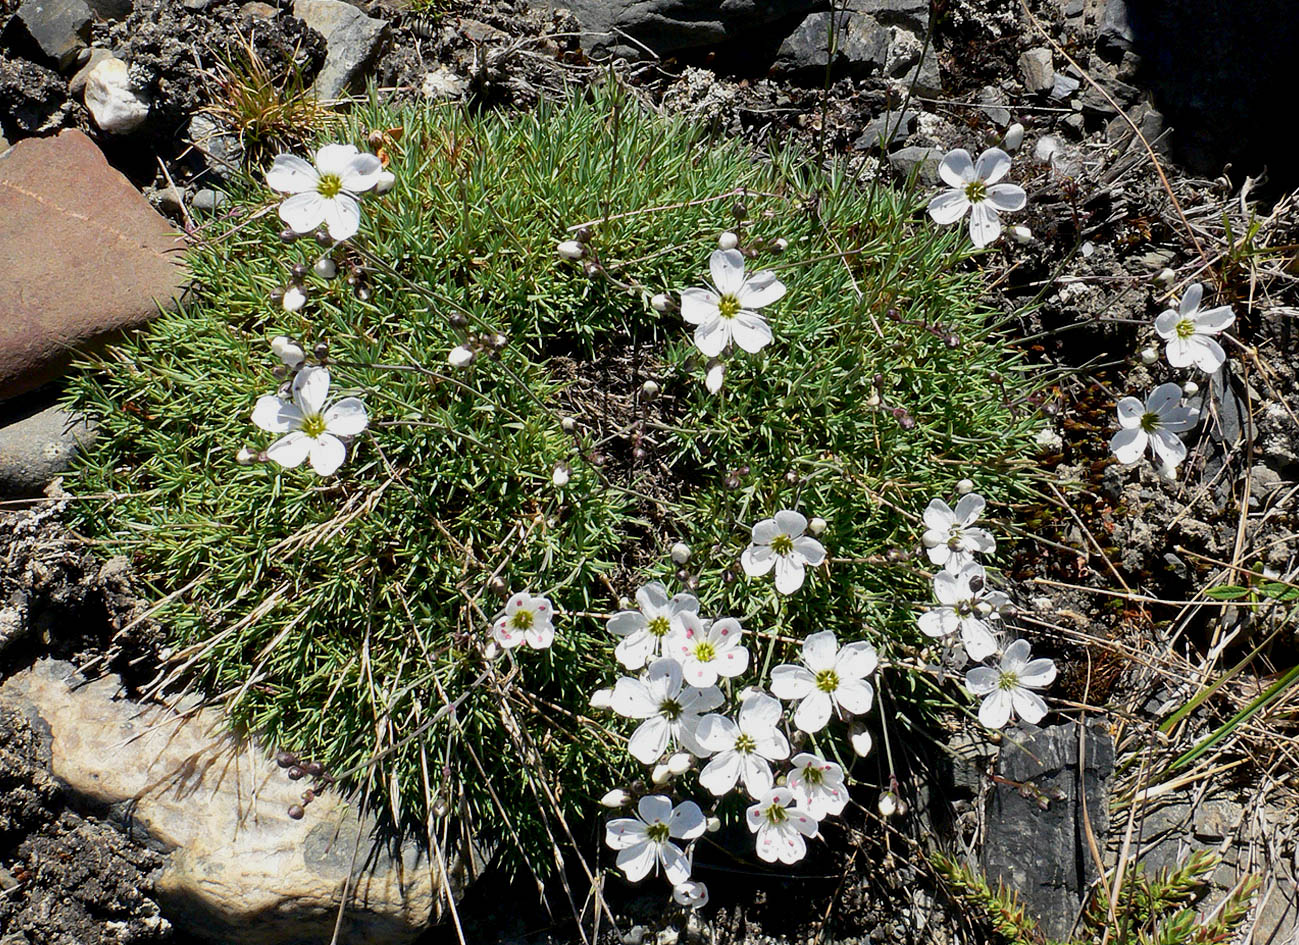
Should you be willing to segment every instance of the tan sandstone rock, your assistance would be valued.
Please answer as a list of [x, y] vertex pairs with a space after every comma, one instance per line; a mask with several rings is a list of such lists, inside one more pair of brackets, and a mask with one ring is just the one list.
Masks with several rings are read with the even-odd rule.
[[104, 813], [138, 839], [169, 853], [155, 890], [168, 919], [189, 935], [213, 941], [254, 945], [330, 942], [343, 900], [347, 902], [340, 941], [375, 943], [405, 942], [415, 937], [438, 912], [443, 886], [440, 871], [411, 843], [398, 848], [375, 841], [370, 825], [343, 797], [327, 792], [308, 805], [301, 821], [287, 816], [307, 782], [292, 782], [263, 750], [222, 733], [220, 712], [203, 708], [183, 716], [162, 706], [138, 704], [120, 697], [115, 676], [86, 681], [66, 662], [43, 660], [0, 685], [0, 699], [33, 718], [36, 730], [49, 732], [50, 769], [81, 807]]

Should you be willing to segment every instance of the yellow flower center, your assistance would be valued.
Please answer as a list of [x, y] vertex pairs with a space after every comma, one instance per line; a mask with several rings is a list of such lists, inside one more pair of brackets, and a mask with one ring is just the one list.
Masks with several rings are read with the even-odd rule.
[[836, 672], [832, 669], [827, 669], [817, 673], [815, 677], [815, 686], [821, 691], [827, 693], [833, 693], [839, 688], [840, 680]]
[[532, 612], [527, 610], [519, 610], [511, 617], [510, 622], [513, 627], [517, 630], [523, 631], [531, 628], [534, 621], [534, 617]]
[[734, 318], [740, 309], [740, 301], [732, 294], [726, 294], [721, 296], [718, 306], [720, 316], [725, 319], [730, 319]]
[[670, 629], [670, 621], [666, 618], [662, 616], [658, 616], [649, 620], [647, 628], [651, 635], [660, 638], [666, 635]]
[[824, 775], [820, 768], [810, 765], [803, 769], [803, 780], [810, 785], [821, 785], [824, 781]]
[[756, 743], [754, 739], [747, 734], [742, 734], [737, 737], [734, 748], [738, 752], [744, 754], [750, 754], [756, 750]]
[[764, 810], [764, 815], [768, 822], [774, 825], [782, 823], [787, 819], [787, 813], [783, 805], [774, 803]]
[[327, 199], [331, 199], [337, 196], [342, 190], [342, 183], [341, 178], [337, 175], [328, 174], [320, 176], [316, 188], [319, 195]]
[[1151, 433], [1160, 428], [1161, 424], [1160, 418], [1158, 414], [1154, 412], [1145, 412], [1140, 421], [1140, 428], [1147, 433]]
[[707, 641], [699, 641], [694, 648], [694, 656], [700, 662], [708, 662], [714, 659], [716, 655], [716, 649], [712, 643]]
[[660, 706], [659, 713], [670, 721], [675, 721], [682, 715], [682, 708], [678, 701], [672, 700], [665, 700]]
[[1019, 678], [1017, 673], [1002, 671], [998, 680], [998, 689], [1009, 691], [1019, 687]]
[[661, 821], [657, 821], [648, 825], [646, 829], [646, 835], [649, 840], [656, 843], [662, 843], [669, 839], [670, 833], [668, 825]]
[[793, 539], [789, 536], [784, 534], [780, 534], [772, 539], [771, 544], [773, 551], [782, 556], [786, 556], [792, 553], [793, 549]]
[[1182, 339], [1186, 339], [1195, 335], [1195, 323], [1189, 319], [1182, 319], [1177, 322], [1175, 330], [1178, 337]]
[[326, 425], [322, 415], [310, 415], [305, 417], [302, 426], [302, 431], [312, 438], [318, 438], [326, 432]]
[[987, 186], [981, 179], [977, 179], [965, 185], [965, 193], [968, 200], [972, 203], [978, 203], [987, 199]]

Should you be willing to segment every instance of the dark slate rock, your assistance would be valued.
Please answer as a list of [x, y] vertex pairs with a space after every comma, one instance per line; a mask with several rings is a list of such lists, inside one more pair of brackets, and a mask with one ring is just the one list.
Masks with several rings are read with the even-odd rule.
[[91, 9], [84, 0], [24, 0], [17, 12], [12, 29], [21, 28], [45, 57], [57, 64], [58, 68], [65, 69], [75, 64], [79, 53], [88, 44], [93, 16]]
[[40, 495], [50, 482], [65, 471], [77, 453], [93, 444], [97, 430], [82, 417], [71, 414], [56, 405], [33, 411], [21, 402], [16, 405], [7, 405], [0, 420], [0, 496], [25, 498]]
[[[1024, 790], [999, 782], [989, 795], [986, 810], [987, 829], [982, 866], [991, 884], [1000, 882], [1017, 893], [1050, 938], [1066, 937], [1096, 875], [1083, 818], [1083, 802], [1098, 848], [1105, 850], [1108, 827], [1109, 782], [1113, 773], [1114, 755], [1112, 740], [1098, 721], [1089, 726], [1085, 735], [1085, 771], [1079, 776], [1079, 726], [1072, 723], [1041, 728], [1025, 724], [1006, 732], [997, 771], [1003, 779], [1027, 786]], [[1044, 811], [1037, 801], [1041, 795], [1062, 794], [1063, 800], [1051, 800]]]
[[567, 0], [564, 5], [575, 15], [583, 29], [582, 45], [594, 53], [610, 53], [636, 58], [645, 54], [637, 44], [642, 44], [661, 56], [716, 46], [727, 41], [769, 33], [771, 25], [812, 13], [822, 4], [812, 0], [727, 0], [723, 2], [700, 2], [696, 0]]
[[880, 146], [882, 141], [887, 149], [911, 134], [919, 114], [917, 111], [907, 110], [903, 112], [887, 112], [871, 120], [866, 126], [862, 135], [854, 142], [854, 147], [860, 150], [869, 150]]
[[[798, 79], [817, 79], [825, 76], [828, 66], [833, 76], [864, 77], [879, 74], [887, 63], [890, 44], [889, 30], [868, 14], [841, 11], [837, 13], [815, 13], [807, 17], [781, 44], [773, 68], [775, 73]], [[830, 56], [832, 16], [834, 19], [834, 57]]]
[[938, 168], [943, 156], [943, 151], [930, 147], [909, 146], [901, 149], [889, 155], [889, 163], [899, 175], [908, 176], [918, 168], [917, 175], [918, 180], [932, 184], [939, 183]]
[[369, 67], [379, 55], [388, 38], [389, 28], [385, 21], [367, 16], [358, 8], [340, 0], [294, 0], [293, 15], [324, 37], [327, 45], [325, 61], [312, 87], [320, 99], [334, 99], [360, 89], [363, 84]]
[[1097, 50], [1116, 57], [1131, 49], [1135, 38], [1130, 21], [1126, 0], [1107, 0], [1098, 25]]

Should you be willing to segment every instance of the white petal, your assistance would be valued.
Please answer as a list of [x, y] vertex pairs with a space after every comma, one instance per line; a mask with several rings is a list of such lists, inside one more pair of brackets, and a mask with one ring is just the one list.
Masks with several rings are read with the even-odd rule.
[[1161, 415], [1169, 408], [1180, 403], [1183, 392], [1180, 384], [1170, 382], [1162, 384], [1156, 387], [1147, 398], [1145, 405], [1146, 411]]
[[829, 721], [832, 710], [832, 700], [828, 694], [815, 688], [811, 693], [802, 699], [797, 706], [794, 717], [794, 724], [801, 730], [810, 734], [821, 730]]
[[339, 242], [349, 239], [358, 232], [361, 218], [359, 203], [356, 198], [344, 192], [329, 200], [324, 201], [324, 222], [332, 239]]
[[752, 577], [763, 576], [772, 570], [778, 557], [769, 545], [749, 545], [741, 555], [741, 565], [747, 576]]
[[278, 209], [278, 214], [283, 222], [296, 233], [303, 234], [311, 232], [324, 223], [326, 202], [315, 190], [295, 194], [281, 203]]
[[368, 418], [363, 402], [356, 397], [348, 397], [340, 400], [329, 408], [323, 416], [327, 431], [337, 436], [356, 436], [368, 427]]
[[1015, 688], [1010, 692], [1013, 708], [1022, 720], [1034, 724], [1040, 722], [1047, 710], [1044, 700], [1035, 693], [1023, 688]]
[[925, 635], [936, 638], [949, 635], [959, 629], [959, 621], [954, 611], [950, 608], [937, 608], [921, 615], [918, 619], [918, 626]]
[[980, 495], [976, 493], [971, 493], [962, 497], [958, 502], [954, 511], [954, 518], [965, 526], [970, 526], [981, 516], [986, 507], [986, 500]]
[[815, 688], [815, 678], [809, 670], [803, 667], [790, 664], [781, 664], [772, 670], [770, 687], [773, 694], [781, 699], [790, 700], [803, 698]]
[[869, 711], [873, 703], [873, 687], [868, 683], [860, 679], [841, 680], [833, 699], [846, 711], [851, 714], [858, 715], [864, 714]]
[[869, 642], [859, 641], [843, 645], [835, 660], [835, 671], [841, 679], [861, 679], [873, 673], [878, 663], [877, 654], [874, 647]]
[[1121, 428], [1126, 429], [1133, 429], [1138, 427], [1145, 410], [1141, 401], [1134, 397], [1129, 396], [1121, 399], [1117, 405], [1117, 414]]
[[793, 543], [794, 554], [803, 558], [807, 565], [814, 567], [820, 566], [825, 561], [826, 553], [823, 545], [815, 539], [804, 536], [795, 539]]
[[968, 591], [968, 580], [958, 581], [958, 574], [946, 569], [934, 575], [933, 583], [935, 596], [941, 604], [950, 606], [958, 603], [962, 596], [962, 585]]
[[938, 170], [940, 178], [950, 186], [958, 190], [975, 179], [975, 170], [969, 152], [961, 147], [947, 153], [940, 162]]
[[1217, 372], [1223, 365], [1226, 359], [1225, 351], [1217, 341], [1210, 337], [1203, 335], [1196, 335], [1187, 340], [1191, 345], [1193, 351], [1194, 363], [1202, 370], [1210, 374]]
[[695, 330], [693, 338], [701, 353], [707, 357], [717, 357], [725, 349], [731, 338], [731, 321], [720, 317], [699, 325]]
[[971, 669], [965, 674], [966, 686], [975, 696], [984, 696], [996, 690], [999, 682], [1000, 674], [995, 670], [988, 667], [980, 666]]
[[1026, 665], [1031, 654], [1031, 646], [1027, 640], [1021, 638], [1014, 641], [1007, 646], [1001, 660], [1001, 668], [1003, 672], [1017, 674]]
[[773, 730], [779, 723], [783, 709], [778, 700], [759, 691], [748, 696], [741, 706], [738, 719], [738, 729], [754, 736]]
[[292, 390], [294, 401], [306, 416], [320, 416], [328, 396], [330, 385], [330, 377], [327, 369], [321, 368], [309, 367], [301, 370], [295, 377]]
[[741, 773], [741, 757], [737, 751], [723, 751], [707, 764], [698, 776], [699, 783], [712, 794], [720, 797], [733, 789]]
[[751, 529], [751, 539], [754, 544], [769, 545], [776, 535], [783, 533], [774, 518], [758, 521]]
[[328, 433], [324, 433], [313, 440], [310, 451], [310, 461], [313, 469], [319, 476], [331, 476], [341, 466], [346, 457], [346, 450], [342, 442], [334, 436]]
[[988, 187], [987, 201], [1000, 212], [1013, 212], [1023, 209], [1026, 203], [1026, 193], [1022, 187], [1014, 184], [1004, 183]]
[[637, 719], [649, 718], [658, 712], [658, 704], [643, 681], [623, 676], [616, 682], [611, 698], [611, 708], [617, 713], [625, 717]]
[[1181, 320], [1179, 313], [1170, 309], [1164, 311], [1155, 319], [1154, 326], [1158, 335], [1165, 340], [1170, 340], [1177, 336], [1177, 325]]
[[641, 843], [621, 851], [617, 856], [616, 863], [630, 882], [637, 882], [646, 877], [653, 870], [657, 857], [657, 844], [646, 840]]
[[748, 755], [741, 760], [741, 778], [748, 793], [755, 799], [761, 797], [773, 787], [774, 779], [770, 765], [763, 759], [755, 755]]
[[779, 532], [791, 537], [802, 536], [806, 530], [808, 522], [805, 516], [795, 510], [782, 510], [775, 514], [774, 521]]
[[770, 328], [762, 317], [754, 312], [740, 310], [731, 322], [731, 334], [738, 347], [749, 353], [756, 353], [772, 341], [773, 336]]
[[635, 731], [629, 740], [628, 748], [633, 757], [645, 764], [652, 764], [660, 758], [667, 746], [670, 733], [670, 724], [666, 718], [656, 715], [645, 720]]
[[266, 451], [269, 459], [286, 468], [294, 468], [302, 464], [307, 458], [310, 452], [314, 441], [302, 431], [294, 431], [272, 444]]
[[705, 379], [705, 383], [707, 391], [712, 394], [717, 394], [721, 389], [723, 385], [725, 368], [723, 362], [718, 361], [713, 363], [708, 367]]
[[1203, 286], [1199, 283], [1192, 283], [1187, 289], [1179, 304], [1178, 313], [1183, 316], [1188, 316], [1197, 311], [1201, 303], [1203, 295]]
[[718, 249], [711, 254], [709, 264], [714, 285], [719, 293], [738, 295], [744, 284], [744, 256], [736, 249], [724, 250]]
[[699, 325], [720, 318], [720, 313], [718, 306], [719, 298], [715, 293], [701, 288], [690, 288], [681, 291], [681, 311], [682, 317], [688, 324]]
[[1175, 467], [1183, 461], [1187, 454], [1187, 448], [1175, 434], [1163, 429], [1158, 429], [1150, 436], [1150, 442], [1154, 453], [1165, 467]]
[[778, 592], [788, 595], [797, 591], [804, 584], [805, 574], [804, 564], [801, 559], [793, 555], [777, 556], [775, 563], [775, 585]]
[[1021, 686], [1032, 688], [1047, 688], [1055, 679], [1058, 672], [1052, 659], [1040, 658], [1027, 663], [1019, 673], [1018, 678]]
[[315, 157], [316, 168], [321, 175], [333, 175], [341, 178], [348, 169], [352, 160], [359, 154], [358, 149], [355, 145], [332, 143], [323, 146], [317, 150]]
[[1217, 333], [1223, 331], [1234, 322], [1234, 314], [1230, 306], [1222, 306], [1197, 313], [1194, 320], [1197, 331], [1205, 333]]
[[816, 673], [835, 668], [838, 651], [836, 637], [833, 631], [820, 631], [805, 638], [802, 648], [802, 656], [805, 664], [811, 672]]
[[988, 728], [997, 729], [1004, 727], [1009, 720], [1011, 709], [1011, 701], [1008, 691], [997, 689], [987, 696], [980, 707], [978, 715], [980, 722]]
[[1121, 430], [1110, 440], [1110, 449], [1117, 460], [1124, 465], [1131, 465], [1139, 461], [1146, 447], [1149, 437], [1143, 430], [1138, 428]]
[[737, 294], [737, 298], [742, 308], [751, 310], [767, 306], [781, 299], [786, 293], [786, 286], [777, 279], [775, 273], [769, 270], [763, 270], [750, 276]]
[[375, 154], [362, 153], [354, 156], [343, 169], [340, 175], [344, 189], [354, 194], [360, 193], [375, 187], [384, 173], [383, 166], [380, 160]]
[[978, 661], [994, 654], [998, 649], [996, 637], [983, 621], [971, 617], [961, 618], [961, 637], [963, 646], [971, 659]]
[[267, 185], [272, 189], [284, 193], [297, 194], [315, 190], [319, 180], [319, 176], [314, 168], [306, 161], [299, 157], [289, 154], [281, 154], [276, 157], [271, 168], [267, 173], [266, 178]]
[[663, 795], [646, 795], [639, 800], [637, 806], [637, 812], [639, 816], [645, 823], [649, 824], [661, 821], [666, 823], [673, 813], [673, 806], [670, 798]]
[[646, 825], [638, 819], [632, 818], [619, 818], [609, 821], [606, 825], [605, 843], [611, 848], [617, 850], [624, 850], [646, 841]]
[[1000, 236], [1001, 226], [996, 210], [990, 202], [984, 201], [972, 206], [970, 220], [970, 232], [973, 243], [978, 247], [982, 248], [992, 243]]
[[725, 752], [733, 748], [740, 731], [734, 722], [720, 715], [712, 714], [702, 718], [695, 730], [695, 736], [700, 745], [712, 752]]
[[993, 147], [986, 150], [980, 155], [976, 163], [974, 171], [975, 175], [987, 185], [995, 184], [1010, 171], [1011, 161], [1008, 154], [1001, 149]]
[[681, 850], [673, 844], [664, 842], [658, 846], [658, 854], [663, 866], [664, 873], [669, 882], [676, 886], [688, 881], [690, 877], [690, 865], [688, 860]]
[[928, 529], [943, 534], [945, 541], [945, 536], [957, 519], [954, 512], [943, 500], [936, 498], [930, 501], [923, 514], [923, 521]]
[[1168, 340], [1166, 348], [1166, 357], [1171, 367], [1188, 367], [1195, 363], [1198, 352], [1192, 342], [1194, 337], [1190, 338], [1174, 337]]
[[941, 225], [948, 225], [959, 221], [969, 209], [971, 205], [965, 193], [961, 190], [952, 189], [941, 193], [930, 200], [927, 209], [929, 214], [934, 221]]
[[262, 430], [275, 433], [284, 433], [301, 428], [304, 416], [297, 406], [274, 395], [263, 395], [258, 400], [252, 415], [252, 422]]

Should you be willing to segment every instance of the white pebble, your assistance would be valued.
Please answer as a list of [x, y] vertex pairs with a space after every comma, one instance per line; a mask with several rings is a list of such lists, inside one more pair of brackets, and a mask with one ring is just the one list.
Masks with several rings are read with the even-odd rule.
[[111, 56], [102, 60], [92, 69], [87, 78], [84, 90], [84, 101], [95, 122], [101, 130], [111, 134], [126, 134], [138, 128], [148, 116], [150, 103], [132, 89], [129, 74], [129, 68], [126, 62]]

